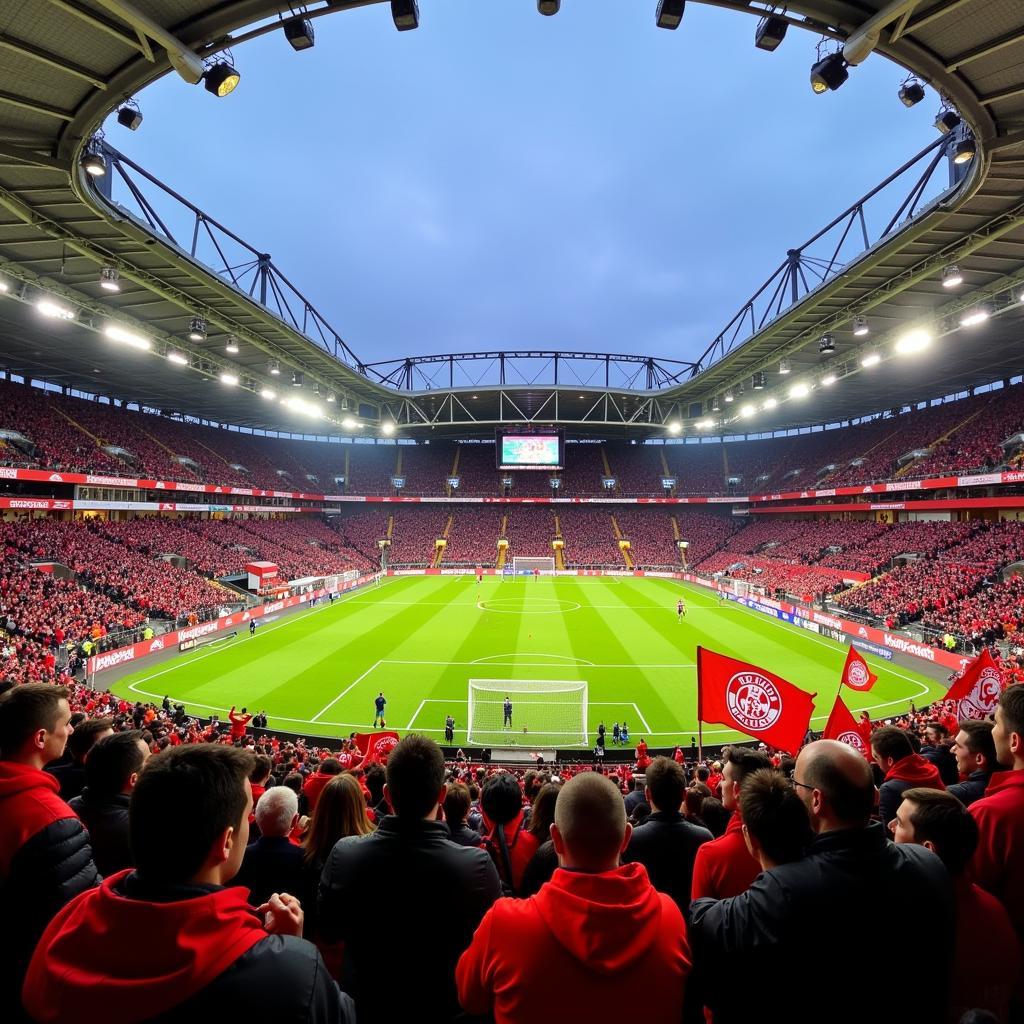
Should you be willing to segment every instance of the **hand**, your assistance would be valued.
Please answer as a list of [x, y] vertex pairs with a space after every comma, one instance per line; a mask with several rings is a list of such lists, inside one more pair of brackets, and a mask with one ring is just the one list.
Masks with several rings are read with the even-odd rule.
[[273, 893], [268, 902], [257, 908], [257, 912], [264, 916], [264, 926], [266, 931], [271, 934], [290, 935], [296, 937], [302, 937], [304, 914], [298, 899], [286, 893]]

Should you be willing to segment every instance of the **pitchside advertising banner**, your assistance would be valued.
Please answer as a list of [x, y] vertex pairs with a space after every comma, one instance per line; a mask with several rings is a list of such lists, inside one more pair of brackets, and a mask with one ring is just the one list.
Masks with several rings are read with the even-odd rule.
[[174, 645], [194, 640], [242, 625], [256, 619], [309, 602], [314, 597], [321, 597], [331, 593], [338, 593], [352, 589], [373, 580], [373, 576], [364, 576], [293, 597], [268, 603], [256, 608], [166, 633], [152, 639], [92, 656], [87, 661], [87, 674], [91, 676], [129, 662], [136, 661], [163, 650], [172, 649]]

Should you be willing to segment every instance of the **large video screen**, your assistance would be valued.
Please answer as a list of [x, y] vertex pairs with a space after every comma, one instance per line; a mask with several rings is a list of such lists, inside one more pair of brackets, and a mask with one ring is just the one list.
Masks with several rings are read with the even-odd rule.
[[505, 470], [521, 469], [528, 470], [553, 470], [563, 468], [563, 438], [559, 433], [533, 434], [499, 433], [497, 437], [497, 449], [498, 469]]

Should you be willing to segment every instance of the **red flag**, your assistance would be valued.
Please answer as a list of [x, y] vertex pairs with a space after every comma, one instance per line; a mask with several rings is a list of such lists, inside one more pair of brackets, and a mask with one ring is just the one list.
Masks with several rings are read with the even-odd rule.
[[872, 688], [878, 677], [871, 672], [863, 656], [850, 644], [842, 676], [842, 684], [853, 690], [864, 692], [868, 691]]
[[998, 665], [986, 648], [966, 669], [950, 688], [945, 699], [958, 701], [958, 717], [963, 720], [982, 720], [994, 713], [1003, 687], [1002, 674]]
[[700, 721], [723, 724], [784, 751], [795, 753], [800, 747], [806, 734], [813, 709], [813, 696], [782, 678], [753, 665], [698, 647], [698, 716]]
[[841, 697], [837, 695], [822, 736], [823, 739], [833, 739], [847, 744], [862, 754], [865, 758], [870, 759], [870, 752], [851, 712]]
[[375, 763], [385, 764], [390, 753], [399, 741], [399, 733], [392, 731], [379, 731], [368, 734], [356, 734], [354, 738], [356, 746], [363, 756], [358, 766], [365, 768]]

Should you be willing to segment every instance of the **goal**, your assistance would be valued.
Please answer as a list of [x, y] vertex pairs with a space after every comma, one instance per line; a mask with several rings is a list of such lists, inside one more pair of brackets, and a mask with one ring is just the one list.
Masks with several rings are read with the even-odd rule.
[[[588, 745], [587, 722], [588, 685], [585, 681], [483, 679], [469, 679], [467, 737], [469, 744], [476, 746], [576, 747]], [[504, 705], [507, 697], [512, 705], [511, 726], [505, 724]]]
[[516, 575], [528, 575], [533, 574], [535, 570], [539, 570], [542, 575], [554, 575], [555, 569], [555, 557], [513, 557], [513, 570]]

